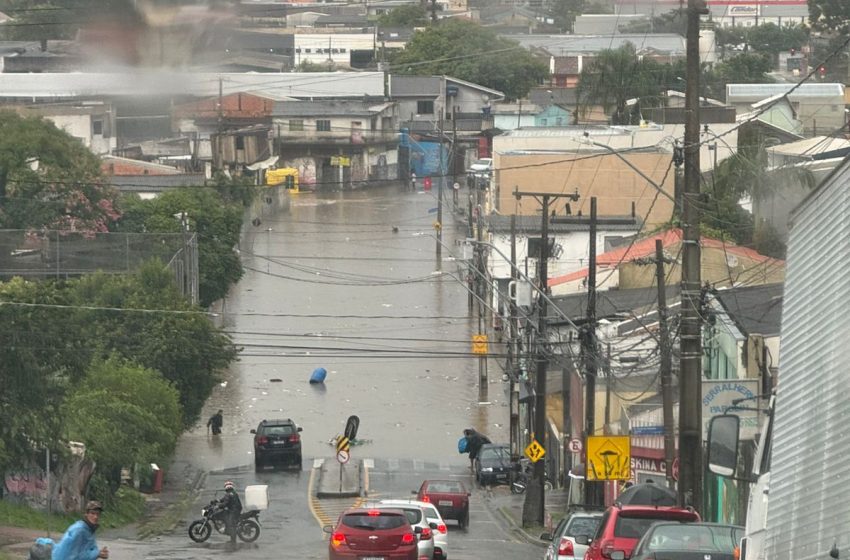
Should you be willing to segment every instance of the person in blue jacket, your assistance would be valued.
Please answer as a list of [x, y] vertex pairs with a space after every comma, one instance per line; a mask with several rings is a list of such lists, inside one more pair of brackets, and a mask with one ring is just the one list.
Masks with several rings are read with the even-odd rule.
[[88, 501], [84, 517], [70, 526], [64, 534], [61, 540], [52, 548], [52, 560], [84, 560], [109, 559], [108, 547], [98, 548], [94, 535], [99, 523], [100, 515], [103, 509], [102, 504], [97, 501]]

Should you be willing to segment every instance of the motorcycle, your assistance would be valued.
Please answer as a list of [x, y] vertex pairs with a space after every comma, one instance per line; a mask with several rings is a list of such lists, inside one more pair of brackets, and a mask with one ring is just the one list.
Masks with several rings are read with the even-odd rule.
[[[210, 537], [213, 527], [218, 533], [226, 534], [225, 510], [220, 507], [217, 500], [213, 500], [207, 506], [202, 509], [202, 518], [194, 521], [189, 525], [188, 532], [190, 538], [195, 542], [202, 543]], [[260, 532], [259, 514], [260, 510], [255, 509], [241, 513], [237, 525], [236, 532], [239, 539], [247, 543], [253, 542], [258, 539]]]
[[[531, 462], [522, 458], [519, 462], [514, 464], [514, 468], [512, 472], [512, 479], [510, 485], [512, 494], [523, 494], [526, 490], [532, 478], [532, 472], [533, 468]], [[552, 489], [553, 485], [549, 479], [548, 473], [545, 473], [544, 490], [548, 491]]]

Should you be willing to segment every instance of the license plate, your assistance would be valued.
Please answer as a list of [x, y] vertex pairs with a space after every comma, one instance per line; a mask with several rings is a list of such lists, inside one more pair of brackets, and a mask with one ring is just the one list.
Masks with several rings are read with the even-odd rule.
[[450, 500], [439, 500], [438, 503], [439, 506], [446, 506], [450, 507], [453, 506], [453, 502]]
[[286, 444], [286, 442], [284, 441], [275, 441], [274, 440], [273, 445], [278, 446], [282, 446]]
[[384, 560], [384, 557], [359, 557], [359, 559], [357, 560]]
[[506, 473], [502, 473], [500, 474], [496, 474], [496, 478], [499, 479], [503, 479], [507, 477], [507, 475]]

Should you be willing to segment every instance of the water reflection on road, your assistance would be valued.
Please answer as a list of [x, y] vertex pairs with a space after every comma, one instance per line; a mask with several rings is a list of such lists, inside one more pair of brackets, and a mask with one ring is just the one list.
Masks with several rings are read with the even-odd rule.
[[[463, 255], [455, 240], [466, 238], [465, 225], [453, 223], [451, 210], [444, 209], [444, 243], [441, 273], [436, 270], [434, 229], [436, 200], [432, 193], [410, 193], [393, 186], [352, 192], [296, 195], [289, 212], [267, 219], [246, 234], [240, 247], [246, 274], [226, 303], [225, 327], [244, 350], [239, 361], [214, 393], [205, 410], [225, 409], [225, 428], [220, 449], [206, 436], [203, 424], [181, 442], [181, 453], [205, 460], [207, 469], [225, 468], [252, 463], [250, 430], [261, 418], [292, 417], [302, 426], [305, 467], [309, 457], [330, 455], [328, 440], [341, 431], [349, 414], [361, 416], [360, 437], [372, 442], [352, 451], [356, 455], [466, 461], [455, 448], [462, 429], [470, 425], [488, 434], [495, 441], [506, 441], [508, 412], [498, 364], [490, 361], [490, 406], [478, 406], [478, 361], [467, 356], [477, 323], [467, 312], [468, 295], [464, 287], [465, 267], [453, 259]], [[307, 384], [312, 369], [322, 366], [329, 370], [324, 386]]]

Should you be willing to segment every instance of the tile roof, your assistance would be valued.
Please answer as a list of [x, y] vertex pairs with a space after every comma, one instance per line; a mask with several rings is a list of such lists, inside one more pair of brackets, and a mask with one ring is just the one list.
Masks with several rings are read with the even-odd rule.
[[[670, 229], [659, 234], [641, 239], [632, 244], [612, 250], [597, 256], [597, 262], [598, 268], [617, 268], [621, 263], [655, 255], [655, 239], [661, 239], [664, 248], [681, 244], [682, 240], [682, 229]], [[776, 259], [761, 254], [751, 249], [715, 239], [701, 236], [700, 247], [721, 249], [729, 254], [744, 257], [762, 263], [782, 262]], [[587, 268], [559, 277], [550, 278], [548, 282], [550, 287], [584, 278], [588, 276], [588, 269]]]

